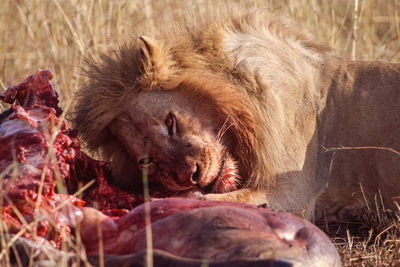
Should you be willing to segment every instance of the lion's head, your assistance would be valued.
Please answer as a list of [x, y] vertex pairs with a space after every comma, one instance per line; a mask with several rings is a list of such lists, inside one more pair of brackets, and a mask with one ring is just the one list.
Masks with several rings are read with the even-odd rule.
[[134, 187], [141, 183], [142, 174], [145, 169], [150, 182], [160, 182], [172, 191], [199, 190], [205, 193], [220, 193], [235, 190], [242, 182], [240, 177], [243, 172], [238, 170], [251, 158], [252, 126], [253, 117], [232, 83], [209, 72], [200, 72], [193, 75], [192, 71], [177, 70], [166, 46], [141, 36], [134, 44], [122, 47], [113, 57], [103, 55], [99, 61], [89, 60], [87, 73], [90, 78], [88, 83], [80, 92], [74, 119], [75, 126], [82, 134], [90, 149], [99, 150], [106, 159], [111, 160], [113, 173], [117, 183], [125, 187]]
[[[174, 192], [196, 188], [206, 192], [226, 192], [236, 188], [239, 178], [235, 162], [229, 149], [232, 138], [229, 132], [229, 120], [222, 115], [216, 115], [213, 108], [206, 102], [200, 98], [193, 102], [194, 95], [184, 93], [185, 88], [170, 90], [160, 89], [152, 91], [141, 91], [130, 103], [129, 107], [112, 121], [108, 127], [116, 143], [120, 145], [125, 160], [114, 163], [114, 174], [124, 183], [129, 183], [135, 177], [141, 177], [143, 169], [147, 169], [148, 174], [152, 181], [158, 180]], [[131, 169], [127, 173], [126, 168]]]

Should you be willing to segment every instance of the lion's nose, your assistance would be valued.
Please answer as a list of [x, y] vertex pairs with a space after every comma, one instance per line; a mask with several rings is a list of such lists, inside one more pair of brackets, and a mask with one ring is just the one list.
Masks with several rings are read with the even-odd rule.
[[178, 183], [186, 186], [190, 186], [199, 184], [201, 177], [201, 168], [200, 164], [194, 161], [188, 161], [190, 162], [186, 162], [178, 169], [178, 173], [179, 181]]
[[191, 181], [193, 185], [198, 184], [200, 177], [200, 166], [197, 162], [194, 166], [193, 171], [191, 177]]

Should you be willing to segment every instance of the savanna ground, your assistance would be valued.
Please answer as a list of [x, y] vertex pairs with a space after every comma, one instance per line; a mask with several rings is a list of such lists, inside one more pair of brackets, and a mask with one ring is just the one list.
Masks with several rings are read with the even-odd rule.
[[[181, 7], [201, 10], [207, 6], [206, 0], [70, 0], [0, 0], [0, 86], [3, 91], [7, 86], [21, 81], [38, 68], [51, 68], [55, 74], [54, 81], [59, 94], [62, 107], [66, 110], [71, 109], [73, 102], [73, 94], [80, 86], [84, 80], [80, 70], [83, 62], [83, 56], [90, 54], [97, 50], [109, 51], [125, 40], [129, 40], [130, 33], [134, 24], [145, 34], [147, 27], [157, 21], [160, 12], [168, 16], [179, 16], [185, 11]], [[337, 55], [359, 60], [383, 60], [393, 62], [400, 62], [400, 0], [246, 0], [239, 0], [246, 5], [255, 5], [282, 13], [290, 17], [312, 33], [318, 39], [333, 47]], [[356, 223], [345, 222], [327, 226], [324, 222], [318, 223], [331, 237], [340, 252], [344, 266], [386, 266], [400, 265], [400, 217], [382, 212], [382, 207], [375, 208], [369, 207], [365, 212], [365, 218]]]

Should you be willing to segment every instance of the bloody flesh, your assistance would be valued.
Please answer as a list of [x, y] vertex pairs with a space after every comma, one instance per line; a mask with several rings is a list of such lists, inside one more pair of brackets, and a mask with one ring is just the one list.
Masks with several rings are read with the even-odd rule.
[[[80, 210], [74, 207], [83, 205], [83, 201], [70, 195], [55, 193], [56, 180], [62, 181], [69, 178], [70, 165], [76, 154], [76, 148], [73, 141], [68, 135], [66, 124], [59, 117], [61, 110], [58, 105], [57, 96], [50, 81], [52, 75], [49, 70], [38, 70], [36, 74], [29, 77], [23, 82], [15, 86], [11, 86], [0, 96], [6, 103], [12, 103], [11, 108], [3, 113], [0, 119], [0, 161], [2, 198], [2, 219], [7, 226], [9, 233], [15, 234], [21, 231], [23, 237], [33, 238], [52, 245], [58, 247], [61, 241], [67, 237], [71, 231], [70, 227], [72, 218], [76, 219], [82, 217]], [[64, 208], [55, 208], [65, 201]]]
[[51, 70], [39, 70], [35, 74], [30, 76], [23, 82], [15, 86], [9, 86], [6, 91], [0, 94], [0, 99], [11, 104], [11, 108], [3, 112], [0, 116], [0, 163], [2, 198], [2, 220], [6, 223], [9, 233], [15, 234], [21, 231], [22, 236], [59, 247], [62, 241], [66, 239], [71, 231], [71, 227], [82, 217], [81, 212], [77, 207], [83, 206], [85, 202], [71, 195], [56, 193], [56, 186], [57, 182], [65, 185], [69, 192], [75, 192], [81, 186], [93, 179], [95, 184], [83, 193], [83, 198], [87, 200], [87, 205], [96, 205], [100, 210], [113, 214], [123, 214], [136, 205], [142, 203], [143, 199], [127, 193], [108, 183], [107, 178], [110, 174], [107, 164], [90, 158], [80, 150], [80, 146], [76, 131], [68, 130], [66, 122], [60, 117], [62, 111], [59, 106], [56, 92], [51, 81], [52, 75]]
[[[99, 224], [101, 231], [101, 248], [105, 254], [113, 255], [115, 261], [118, 255], [136, 254], [148, 248], [145, 217], [149, 216], [151, 220], [152, 242], [152, 249], [162, 251], [188, 259], [206, 260], [213, 262], [226, 262], [231, 260], [248, 259], [281, 259], [289, 263], [295, 263], [299, 266], [340, 266], [340, 259], [333, 245], [320, 229], [308, 222], [288, 213], [275, 211], [269, 208], [265, 208], [239, 203], [222, 202], [177, 198], [168, 198], [148, 203], [150, 214], [146, 215], [144, 204], [135, 208], [125, 215], [117, 219], [113, 219], [91, 208], [83, 208], [84, 216], [82, 223], [81, 237], [88, 254], [96, 254], [100, 253], [99, 238]], [[135, 266], [138, 262], [133, 261], [130, 266]]]

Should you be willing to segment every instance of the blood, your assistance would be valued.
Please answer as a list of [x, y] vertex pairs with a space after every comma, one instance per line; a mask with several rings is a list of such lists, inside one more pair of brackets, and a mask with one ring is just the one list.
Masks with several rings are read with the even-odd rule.
[[[0, 226], [2, 232], [7, 231], [11, 234], [19, 233], [24, 237], [52, 245], [57, 248], [67, 239], [71, 232], [71, 228], [82, 219], [82, 213], [80, 209], [83, 205], [95, 207], [113, 217], [119, 217], [143, 202], [143, 197], [139, 194], [135, 195], [124, 191], [110, 183], [111, 173], [108, 165], [104, 162], [93, 159], [81, 151], [80, 143], [76, 131], [69, 129], [66, 122], [61, 118], [62, 110], [58, 105], [58, 97], [51, 80], [53, 75], [49, 69], [43, 70], [39, 69], [36, 73], [28, 77], [22, 83], [9, 86], [6, 91], [0, 93], [0, 99], [12, 106], [0, 115], [0, 175], [2, 194], [0, 198], [1, 204], [1, 220], [5, 222], [6, 227]], [[82, 199], [71, 195], [93, 179], [94, 184], [81, 194]], [[63, 185], [57, 188], [57, 183]]]

